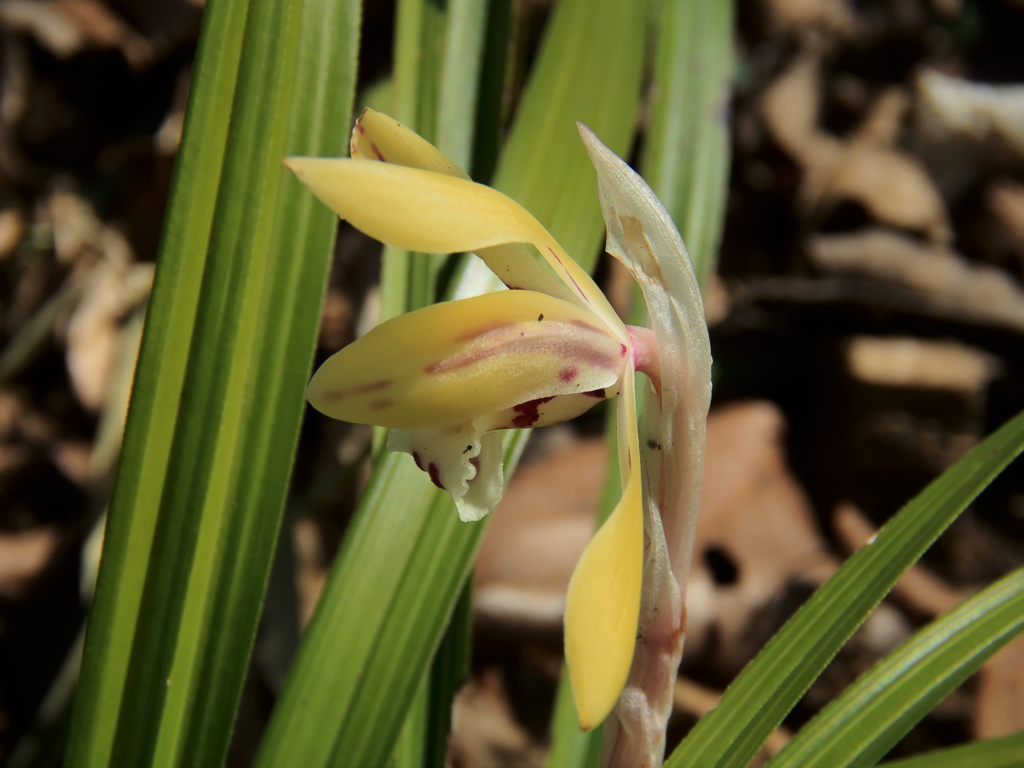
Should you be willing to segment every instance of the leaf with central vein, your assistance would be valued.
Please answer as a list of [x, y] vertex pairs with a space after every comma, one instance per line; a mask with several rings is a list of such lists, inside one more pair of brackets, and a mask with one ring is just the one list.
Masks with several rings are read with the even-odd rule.
[[883, 756], [918, 722], [994, 653], [1024, 629], [1024, 570], [1018, 570], [992, 585], [934, 621], [860, 677], [800, 731], [769, 764], [767, 768], [868, 768]]
[[282, 178], [281, 159], [287, 151], [339, 154], [345, 141], [335, 126], [350, 119], [359, 6], [349, 0], [271, 1], [219, 0], [207, 12], [187, 120], [112, 507], [95, 608], [92, 612], [68, 760], [72, 765], [217, 765], [224, 760], [265, 588], [303, 409], [303, 384], [311, 361], [336, 220], [313, 204], [297, 181]]
[[699, 722], [666, 762], [667, 768], [681, 768], [688, 765], [721, 766], [746, 765], [840, 648], [904, 573], [985, 487], [1024, 449], [1024, 412], [1017, 415], [937, 478], [885, 525], [872, 543], [851, 556], [839, 571], [798, 611], [727, 689], [718, 707]]

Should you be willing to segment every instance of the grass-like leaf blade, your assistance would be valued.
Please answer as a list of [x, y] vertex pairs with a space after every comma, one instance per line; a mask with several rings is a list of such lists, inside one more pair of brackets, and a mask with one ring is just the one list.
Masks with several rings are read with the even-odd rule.
[[305, 3], [220, 0], [207, 10], [125, 437], [94, 608], [90, 620], [68, 756], [71, 765], [220, 764], [226, 751], [268, 574], [303, 409], [302, 387], [310, 364], [335, 223], [306, 203], [297, 184], [282, 186], [281, 160], [288, 150], [329, 152], [345, 145], [333, 125], [339, 119], [347, 123], [353, 90], [358, 4], [326, 0]]
[[995, 652], [1024, 629], [1024, 570], [1018, 570], [982, 591], [927, 626], [860, 677], [801, 730], [769, 764], [770, 768], [866, 768], [875, 764], [926, 714]]
[[922, 491], [885, 525], [871, 544], [856, 552], [826, 584], [792, 617], [726, 691], [719, 706], [699, 722], [665, 763], [671, 768], [690, 765], [721, 766], [746, 765], [836, 653], [903, 574], [966, 507], [1024, 448], [1024, 413], [1020, 413], [977, 446]]
[[1020, 768], [1024, 763], [1024, 731], [1009, 735], [970, 743], [954, 747], [929, 752], [912, 757], [879, 763], [877, 768]]

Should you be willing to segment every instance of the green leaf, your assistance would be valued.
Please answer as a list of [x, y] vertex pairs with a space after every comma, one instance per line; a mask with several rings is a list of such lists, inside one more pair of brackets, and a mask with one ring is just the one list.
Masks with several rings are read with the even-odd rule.
[[966, 507], [1024, 447], [1024, 413], [1019, 414], [967, 454], [920, 493], [883, 527], [873, 542], [856, 553], [806, 603], [727, 689], [718, 707], [698, 723], [665, 764], [671, 768], [689, 765], [724, 766], [746, 765], [835, 654], [903, 574]]
[[1024, 765], [1024, 731], [1010, 735], [971, 743], [955, 747], [930, 752], [913, 757], [880, 763], [877, 768], [1019, 768]]
[[[470, 568], [485, 525], [459, 523], [449, 496], [437, 493], [408, 457], [391, 455], [381, 460], [339, 554], [257, 756], [257, 765], [382, 765], [388, 758], [416, 689], [434, 653]], [[638, 105], [645, 7], [630, 0], [566, 0], [558, 6], [512, 133], [515, 146], [506, 149], [497, 178], [516, 187], [519, 202], [553, 228], [566, 248], [591, 266], [602, 229], [593, 173], [572, 122], [583, 118], [619, 152], [626, 153]], [[513, 466], [526, 436], [515, 432], [505, 435], [506, 468]], [[591, 218], [556, 226], [564, 217], [591, 207]], [[523, 177], [523, 171], [553, 159], [558, 161], [544, 173]], [[539, 118], [565, 130], [536, 132], [531, 121]], [[564, 163], [564, 155], [577, 152], [580, 162]], [[551, 175], [555, 165], [564, 175]]]
[[872, 766], [936, 705], [994, 653], [1024, 629], [1024, 568], [997, 582], [933, 622], [860, 677], [799, 732], [796, 736], [769, 764], [772, 768], [839, 768]]
[[335, 125], [348, 123], [354, 82], [359, 4], [329, 0], [307, 2], [220, 0], [206, 11], [185, 126], [110, 513], [95, 602], [90, 618], [67, 760], [69, 765], [218, 765], [225, 755], [267, 580], [304, 405], [302, 395], [313, 352], [335, 224], [292, 179], [283, 178], [281, 161], [286, 152], [338, 153], [345, 144]]
[[573, 699], [566, 668], [563, 664], [563, 669], [556, 695], [552, 724], [552, 746], [545, 762], [545, 768], [596, 768], [600, 765], [601, 737], [602, 726], [585, 733], [580, 730], [578, 714]]
[[595, 173], [579, 137], [575, 121], [586, 123], [606, 145], [621, 156], [629, 155], [639, 103], [645, 35], [646, 3], [626, 0], [564, 0], [556, 4], [492, 185], [528, 208], [583, 268], [592, 269], [603, 240], [604, 227], [596, 192]]
[[470, 171], [475, 135], [475, 120], [479, 98], [479, 87], [482, 68], [488, 9], [487, 0], [449, 0], [443, 63], [441, 73], [436, 140], [436, 147], [464, 170]]
[[714, 270], [724, 220], [730, 147], [727, 111], [733, 67], [733, 0], [663, 0], [659, 22], [656, 60], [651, 89], [651, 119], [641, 164], [643, 175], [675, 220], [685, 243], [703, 289]]
[[[435, 764], [425, 762], [428, 712], [428, 678], [425, 676], [415, 693], [397, 740], [390, 765], [394, 768], [421, 768]], [[443, 765], [443, 760], [436, 765]]]
[[450, 622], [433, 660], [430, 671], [429, 700], [426, 727], [425, 766], [443, 766], [451, 727], [453, 702], [458, 689], [468, 678], [471, 668], [473, 644], [472, 574], [463, 586]]

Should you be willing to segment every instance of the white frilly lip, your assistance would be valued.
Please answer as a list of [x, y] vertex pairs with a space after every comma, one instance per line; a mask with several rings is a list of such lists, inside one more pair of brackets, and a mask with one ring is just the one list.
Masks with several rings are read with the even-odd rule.
[[411, 454], [418, 467], [427, 473], [436, 486], [449, 492], [455, 501], [460, 519], [464, 522], [477, 522], [491, 512], [500, 500], [503, 489], [503, 459], [500, 435], [496, 432], [486, 432], [490, 419], [482, 418], [450, 426], [420, 429], [390, 429], [388, 439], [388, 450]]

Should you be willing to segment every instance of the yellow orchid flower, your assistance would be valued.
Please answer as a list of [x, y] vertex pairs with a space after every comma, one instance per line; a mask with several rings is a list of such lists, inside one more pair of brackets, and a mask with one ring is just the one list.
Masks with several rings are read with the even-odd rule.
[[[478, 521], [500, 501], [503, 485], [501, 449], [496, 430], [549, 425], [573, 418], [603, 399], [618, 394], [617, 418], [622, 499], [588, 545], [570, 581], [565, 612], [565, 648], [581, 729], [591, 730], [609, 714], [626, 684], [634, 657], [645, 566], [645, 525], [634, 382], [637, 367], [657, 380], [661, 374], [652, 332], [624, 326], [598, 287], [536, 219], [512, 199], [472, 181], [435, 147], [385, 115], [366, 109], [353, 130], [351, 159], [290, 157], [285, 163], [332, 210], [369, 236], [409, 251], [436, 253], [475, 252], [510, 290], [433, 305], [385, 322], [327, 360], [311, 379], [306, 397], [318, 411], [341, 420], [389, 427], [389, 449], [408, 452], [436, 485], [452, 493], [462, 521]], [[584, 141], [602, 146], [591, 133]]]

